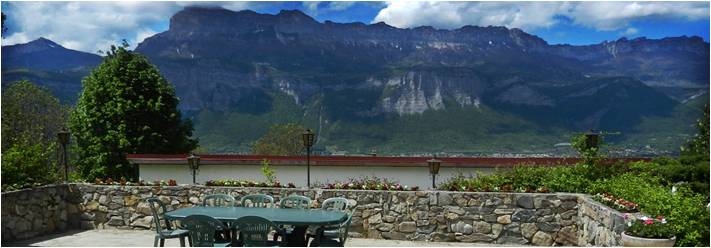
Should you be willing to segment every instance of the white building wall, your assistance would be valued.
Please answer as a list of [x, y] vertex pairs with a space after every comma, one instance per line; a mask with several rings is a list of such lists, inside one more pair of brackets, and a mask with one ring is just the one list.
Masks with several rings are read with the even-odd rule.
[[[418, 186], [423, 189], [431, 188], [432, 180], [427, 167], [397, 167], [375, 166], [311, 166], [311, 184], [334, 182], [368, 176], [397, 180], [401, 185]], [[261, 165], [201, 165], [195, 180], [201, 185], [210, 180], [224, 179], [264, 181], [264, 177], [261, 173]], [[150, 181], [174, 179], [180, 184], [187, 184], [192, 183], [192, 176], [191, 171], [186, 164], [181, 165], [141, 164], [140, 169], [140, 180]], [[297, 187], [306, 186], [306, 166], [285, 166], [271, 165], [278, 179], [283, 185], [292, 181]], [[462, 168], [442, 167], [436, 180], [437, 184], [445, 182], [459, 173], [466, 175], [489, 174], [496, 170], [492, 168]]]

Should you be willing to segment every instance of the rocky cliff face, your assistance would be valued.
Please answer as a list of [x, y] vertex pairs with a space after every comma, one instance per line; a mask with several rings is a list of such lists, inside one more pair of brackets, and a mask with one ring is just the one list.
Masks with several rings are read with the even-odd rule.
[[[593, 79], [614, 76], [628, 76], [652, 87], [677, 90], [665, 90], [668, 96], [681, 100], [707, 90], [708, 64], [708, 44], [697, 38], [682, 37], [657, 40], [640, 39], [615, 41], [589, 46], [548, 45], [544, 40], [517, 29], [466, 26], [455, 30], [441, 30], [430, 27], [399, 29], [380, 22], [375, 24], [319, 22], [298, 11], [283, 11], [275, 15], [261, 14], [250, 11], [234, 12], [222, 9], [188, 8], [172, 16], [169, 30], [149, 38], [138, 46], [137, 51], [146, 54], [175, 85], [182, 99], [181, 108], [187, 110], [213, 109], [222, 111], [231, 109], [249, 89], [273, 90], [287, 94], [300, 104], [324, 89], [337, 90], [372, 88], [381, 92], [376, 108], [367, 111], [371, 114], [384, 113], [410, 114], [447, 108], [448, 99], [460, 106], [507, 104], [530, 106], [555, 106], [552, 94], [557, 87], [574, 84], [581, 85]], [[684, 66], [663, 61], [672, 61], [690, 65]]]

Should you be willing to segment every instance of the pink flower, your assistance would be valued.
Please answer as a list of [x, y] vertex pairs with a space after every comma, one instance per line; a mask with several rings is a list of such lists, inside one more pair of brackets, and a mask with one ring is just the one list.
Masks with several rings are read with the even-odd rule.
[[645, 221], [644, 222], [645, 225], [650, 225], [654, 223], [654, 221], [650, 219], [649, 219]]

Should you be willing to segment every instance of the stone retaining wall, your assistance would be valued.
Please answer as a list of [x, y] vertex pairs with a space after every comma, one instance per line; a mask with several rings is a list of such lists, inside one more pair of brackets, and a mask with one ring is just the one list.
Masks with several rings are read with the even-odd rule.
[[77, 189], [70, 185], [49, 185], [40, 187], [4, 193], [2, 193], [2, 243], [14, 240], [25, 239], [48, 234], [61, 232], [71, 229], [79, 228], [79, 210], [81, 201], [78, 197], [79, 193], [75, 191]]
[[[143, 199], [153, 196], [158, 197], [172, 209], [197, 206], [205, 195], [217, 193], [231, 194], [237, 199], [248, 194], [261, 193], [271, 195], [278, 201], [283, 197], [294, 194], [304, 195], [314, 200], [314, 207], [319, 207], [322, 201], [331, 197], [344, 197], [348, 199], [353, 211], [352, 234], [364, 237], [403, 240], [420, 240], [504, 244], [549, 246], [556, 245], [576, 246], [599, 245], [619, 245], [619, 234], [624, 228], [618, 220], [622, 215], [579, 194], [559, 193], [553, 194], [426, 191], [405, 192], [340, 190], [324, 190], [216, 187], [196, 186], [154, 187], [144, 186], [102, 186], [83, 184], [72, 184], [63, 188], [74, 196], [59, 195], [67, 208], [77, 207], [76, 220], [71, 226], [85, 229], [102, 228], [120, 228], [143, 229], [151, 228], [152, 220], [150, 209]], [[3, 234], [6, 227], [6, 194], [3, 194]], [[12, 205], [25, 204], [35, 204], [28, 202], [16, 202]], [[28, 238], [25, 234], [11, 238]]]

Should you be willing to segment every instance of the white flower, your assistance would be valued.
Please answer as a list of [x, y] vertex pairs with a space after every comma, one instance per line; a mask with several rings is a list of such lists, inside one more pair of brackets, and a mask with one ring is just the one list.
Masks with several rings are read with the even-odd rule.
[[627, 222], [627, 226], [630, 227], [632, 226], [632, 222]]
[[665, 218], [664, 217], [661, 221], [662, 224], [666, 224], [667, 223]]
[[643, 221], [646, 221], [650, 219], [646, 216], [642, 216], [640, 219]]

